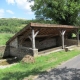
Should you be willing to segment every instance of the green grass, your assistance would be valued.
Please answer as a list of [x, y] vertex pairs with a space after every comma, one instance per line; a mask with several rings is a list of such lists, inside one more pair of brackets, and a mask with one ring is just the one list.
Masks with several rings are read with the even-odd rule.
[[73, 38], [76, 37], [76, 34], [73, 33], [72, 36]]
[[29, 63], [31, 64], [23, 63], [21, 62], [15, 65], [10, 67], [11, 68], [0, 69], [0, 80], [21, 80], [25, 77], [29, 77], [31, 75], [36, 75], [43, 72], [44, 71], [51, 68], [54, 68], [63, 62], [68, 60], [75, 56], [79, 55], [80, 53], [80, 51], [78, 50], [72, 50], [74, 51], [65, 52], [63, 51], [49, 54], [49, 55], [37, 57], [35, 59], [35, 63], [31, 63], [33, 64]]
[[0, 33], [0, 45], [5, 45], [6, 43], [14, 34], [10, 33]]
[[[13, 35], [22, 29], [26, 24], [14, 28], [8, 28], [11, 29], [10, 31], [11, 31], [11, 33], [10, 32], [7, 32], [4, 30], [5, 29], [4, 27], [1, 27], [4, 30], [4, 32], [1, 33], [0, 31], [0, 47], [1, 45], [5, 45], [7, 41], [8, 41]], [[13, 31], [13, 33], [12, 32]], [[8, 30], [7, 30], [8, 31]], [[12, 31], [11, 30], [12, 30]]]

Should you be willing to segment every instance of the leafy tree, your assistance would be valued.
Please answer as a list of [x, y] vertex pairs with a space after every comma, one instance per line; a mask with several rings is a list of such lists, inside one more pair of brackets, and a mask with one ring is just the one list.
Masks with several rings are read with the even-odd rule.
[[76, 21], [76, 24], [74, 25], [80, 26], [80, 17], [79, 15]]
[[78, 16], [79, 18], [80, 10], [80, 0], [27, 0], [30, 1], [34, 1], [34, 5], [32, 6], [31, 7], [33, 12], [34, 10], [37, 19], [46, 20], [53, 20], [58, 23], [60, 24], [75, 25], [77, 22]]

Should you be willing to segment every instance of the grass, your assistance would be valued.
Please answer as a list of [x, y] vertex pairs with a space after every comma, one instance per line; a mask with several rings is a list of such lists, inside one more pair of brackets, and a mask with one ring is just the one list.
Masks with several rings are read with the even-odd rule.
[[22, 80], [26, 77], [29, 77], [31, 75], [36, 75], [40, 73], [44, 73], [42, 72], [48, 69], [53, 68], [54, 68], [63, 62], [68, 60], [75, 56], [79, 55], [80, 53], [80, 51], [78, 50], [74, 50], [72, 51], [66, 52], [62, 51], [49, 54], [49, 55], [37, 57], [35, 59], [35, 63], [31, 63], [33, 64], [29, 63], [31, 64], [23, 63], [21, 62], [15, 65], [10, 67], [11, 68], [0, 69], [0, 80]]
[[[11, 30], [16, 33], [10, 33], [8, 31], [6, 34], [6, 30], [4, 33], [0, 33], [0, 46], [3, 45], [7, 44], [6, 43], [12, 36], [23, 28], [26, 24], [20, 26], [19, 27], [15, 27], [15, 28]], [[2, 29], [6, 29], [4, 28], [2, 27]], [[10, 27], [9, 29], [11, 29]]]
[[0, 33], [0, 45], [5, 45], [6, 43], [14, 34], [10, 33]]
[[73, 33], [72, 36], [73, 38], [76, 37], [76, 34]]

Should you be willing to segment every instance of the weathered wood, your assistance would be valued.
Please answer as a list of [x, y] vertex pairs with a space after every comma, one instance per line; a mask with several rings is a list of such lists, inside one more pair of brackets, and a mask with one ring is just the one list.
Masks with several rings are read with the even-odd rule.
[[8, 44], [12, 41], [18, 36], [20, 35], [27, 30], [31, 29], [30, 28], [31, 23], [27, 25], [17, 33], [11, 38], [8, 40], [6, 44]]
[[[36, 37], [39, 32], [38, 30], [35, 34], [34, 32], [34, 37]], [[32, 42], [32, 36], [28, 36], [28, 37]]]
[[35, 34], [35, 38], [39, 32], [38, 30]]
[[28, 39], [28, 37], [31, 32], [29, 31], [28, 35], [26, 32], [24, 35], [20, 36], [18, 36], [19, 40], [19, 44], [22, 44], [27, 37]]
[[44, 28], [43, 27], [48, 28], [52, 27], [53, 29], [53, 27], [56, 28], [71, 28], [69, 29], [76, 28], [74, 29], [78, 28], [78, 27], [66, 25], [62, 25], [52, 24], [47, 24], [35, 23], [31, 23], [31, 27], [34, 28], [42, 28], [40, 27]]
[[64, 30], [60, 31], [62, 39], [62, 49], [64, 49], [64, 35], [66, 31], [67, 30]]
[[33, 28], [32, 31], [32, 37], [29, 36], [30, 39], [32, 43], [32, 49], [35, 49], [35, 38], [39, 32], [38, 30], [35, 34], [35, 32]]
[[34, 29], [32, 29], [32, 48], [35, 49], [35, 36]]

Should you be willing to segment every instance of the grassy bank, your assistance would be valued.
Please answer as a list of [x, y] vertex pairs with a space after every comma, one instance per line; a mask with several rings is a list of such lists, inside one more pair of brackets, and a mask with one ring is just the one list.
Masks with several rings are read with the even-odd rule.
[[64, 52], [64, 51], [48, 54], [50, 55], [42, 56], [35, 58], [35, 63], [29, 64], [23, 63], [21, 62], [16, 65], [13, 66], [9, 68], [7, 68], [0, 70], [0, 80], [21, 80], [26, 77], [29, 77], [31, 75], [36, 75], [43, 72], [44, 71], [48, 69], [53, 68], [65, 61], [69, 60], [70, 59], [75, 56], [79, 55], [80, 53], [80, 51], [78, 50], [72, 50], [74, 51]]
[[5, 43], [15, 34], [10, 33], [0, 33], [0, 46], [3, 45], [7, 44]]

